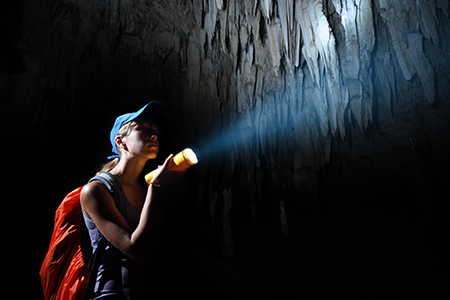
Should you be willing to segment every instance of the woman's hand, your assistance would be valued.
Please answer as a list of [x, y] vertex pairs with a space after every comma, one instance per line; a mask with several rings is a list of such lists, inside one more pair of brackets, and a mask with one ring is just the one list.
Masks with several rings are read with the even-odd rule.
[[156, 187], [163, 187], [166, 185], [168, 185], [176, 180], [186, 172], [186, 170], [180, 171], [181, 170], [176, 170], [176, 166], [173, 159], [173, 154], [171, 154], [165, 161], [163, 165], [158, 167], [149, 185], [150, 186], [152, 185]]

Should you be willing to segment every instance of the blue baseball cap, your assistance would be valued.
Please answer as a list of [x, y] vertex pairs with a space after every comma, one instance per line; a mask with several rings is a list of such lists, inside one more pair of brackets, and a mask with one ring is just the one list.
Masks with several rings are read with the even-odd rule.
[[127, 123], [138, 119], [145, 122], [156, 123], [159, 127], [163, 126], [166, 120], [166, 107], [161, 102], [157, 101], [152, 101], [147, 104], [136, 112], [124, 114], [116, 118], [114, 125], [110, 133], [110, 139], [112, 147], [112, 151], [114, 155], [108, 157], [108, 159], [118, 158], [119, 154], [116, 146], [115, 139], [121, 127]]

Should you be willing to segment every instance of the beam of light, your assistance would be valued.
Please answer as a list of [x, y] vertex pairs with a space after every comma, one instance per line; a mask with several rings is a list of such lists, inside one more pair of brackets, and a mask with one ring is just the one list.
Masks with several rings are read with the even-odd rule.
[[224, 126], [221, 130], [203, 137], [198, 146], [193, 148], [199, 157], [199, 162], [202, 163], [227, 157], [234, 155], [239, 155], [254, 156], [256, 160], [260, 149], [263, 153], [272, 146], [279, 145], [278, 140], [285, 136], [287, 131], [299, 124], [300, 120], [293, 122], [286, 122], [285, 117], [288, 107], [288, 103], [264, 103], [262, 108], [254, 109], [249, 112], [241, 113], [236, 119], [225, 122], [228, 126]]
[[206, 159], [213, 160], [228, 156], [232, 153], [242, 150], [250, 146], [256, 138], [253, 128], [250, 124], [252, 116], [248, 115], [249, 116], [243, 117], [234, 124], [227, 126], [218, 132], [213, 133], [209, 139], [204, 138], [200, 145], [196, 149], [200, 162]]

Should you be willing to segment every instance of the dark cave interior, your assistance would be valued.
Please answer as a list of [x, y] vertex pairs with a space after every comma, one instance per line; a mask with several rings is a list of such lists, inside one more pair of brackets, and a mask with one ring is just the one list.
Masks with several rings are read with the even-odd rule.
[[[200, 163], [186, 173], [187, 188], [168, 222], [160, 288], [173, 297], [190, 295], [207, 299], [379, 299], [387, 296], [405, 299], [447, 299], [450, 261], [447, 185], [450, 179], [450, 26], [448, 1], [416, 1], [258, 0], [238, 1], [208, 0], [155, 1], [137, 0], [84, 1], [21, 1], [2, 8], [0, 17], [4, 39], [0, 74], [1, 126], [8, 139], [3, 149], [8, 166], [5, 187], [14, 189], [4, 211], [14, 215], [19, 231], [5, 230], [14, 247], [12, 269], [31, 300], [42, 298], [38, 272], [50, 239], [55, 209], [68, 192], [86, 183], [109, 154], [109, 131], [117, 115], [135, 110], [151, 100], [159, 99], [170, 108], [171, 124], [164, 134], [160, 156], [147, 167], [150, 171], [168, 155], [189, 146], [200, 150]], [[30, 249], [28, 260], [19, 255], [16, 247]]]

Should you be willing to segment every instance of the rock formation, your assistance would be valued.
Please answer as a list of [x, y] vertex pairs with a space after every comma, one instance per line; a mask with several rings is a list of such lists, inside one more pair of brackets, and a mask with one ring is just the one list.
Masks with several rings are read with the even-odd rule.
[[[414, 285], [382, 272], [394, 262], [407, 265], [399, 253], [386, 254], [389, 249], [418, 249], [408, 236], [420, 241], [433, 226], [444, 227], [442, 209], [449, 207], [438, 198], [448, 177], [449, 158], [450, 38], [449, 2], [445, 0], [244, 0], [189, 0], [167, 1], [131, 0], [93, 0], [24, 1], [8, 47], [15, 50], [0, 76], [1, 107], [5, 122], [20, 120], [21, 126], [9, 132], [22, 134], [29, 131], [38, 134], [70, 132], [77, 137], [87, 136], [98, 145], [89, 162], [100, 163], [108, 149], [89, 124], [107, 132], [113, 116], [155, 98], [163, 99], [170, 108], [177, 131], [172, 142], [174, 149], [190, 145], [199, 150], [201, 163], [191, 171], [189, 197], [204, 222], [198, 231], [199, 238], [212, 242], [218, 258], [240, 268], [262, 292], [271, 296], [293, 294], [307, 298], [346, 297], [377, 297], [391, 290], [391, 283], [401, 280], [395, 291], [408, 289], [407, 294], [440, 292], [438, 280]], [[421, 265], [411, 273], [439, 277], [430, 270], [439, 262], [415, 257], [441, 245], [430, 238], [426, 247], [408, 256]], [[72, 141], [64, 137], [56, 149], [68, 147]], [[408, 273], [402, 266], [393, 266], [400, 277]], [[394, 226], [393, 233], [387, 228], [387, 224]]]

